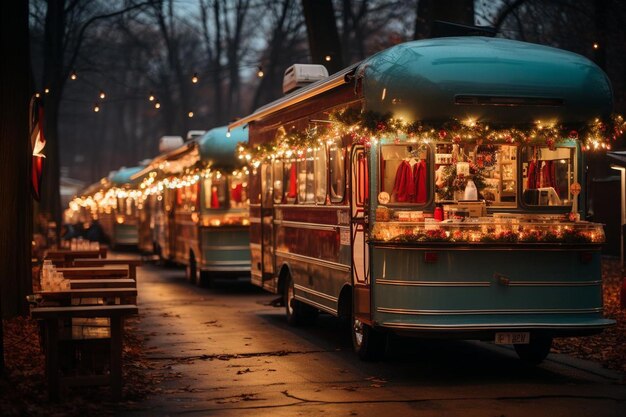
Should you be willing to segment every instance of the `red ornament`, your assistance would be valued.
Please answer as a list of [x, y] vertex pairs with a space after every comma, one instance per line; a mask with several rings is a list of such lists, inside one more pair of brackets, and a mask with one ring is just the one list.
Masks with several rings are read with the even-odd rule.
[[578, 137], [578, 132], [575, 130], [571, 130], [569, 133], [569, 138], [572, 139], [577, 139]]
[[547, 144], [549, 149], [551, 150], [555, 150], [556, 148], [555, 144], [555, 140], [552, 138], [548, 138], [546, 141]]
[[378, 131], [382, 131], [386, 129], [387, 127], [386, 123], [382, 122], [378, 122], [377, 125], [377, 129]]
[[440, 138], [444, 140], [447, 135], [447, 132], [444, 130], [440, 130], [438, 133]]
[[453, 142], [457, 143], [457, 144], [461, 142], [461, 137], [457, 135], [453, 137]]

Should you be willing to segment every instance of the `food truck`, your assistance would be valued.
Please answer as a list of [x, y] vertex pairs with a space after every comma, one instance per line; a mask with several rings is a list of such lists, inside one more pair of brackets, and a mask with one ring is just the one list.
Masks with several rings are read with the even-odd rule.
[[614, 324], [603, 316], [601, 265], [602, 225], [585, 221], [585, 153], [607, 149], [624, 128], [623, 119], [612, 114], [612, 89], [606, 74], [592, 62], [577, 54], [545, 46], [495, 38], [467, 37], [423, 40], [396, 45], [342, 71], [293, 92], [228, 125], [232, 129], [248, 126], [250, 143], [239, 147], [239, 156], [249, 163], [251, 276], [253, 284], [282, 295], [289, 324], [311, 322], [320, 311], [349, 319], [354, 349], [363, 360], [378, 359], [384, 354], [388, 333], [418, 337], [470, 339], [513, 345], [522, 360], [538, 364], [548, 353], [554, 337], [588, 335]]
[[216, 278], [236, 278], [249, 276], [250, 264], [248, 228], [248, 217], [247, 170], [235, 156], [236, 144], [247, 142], [247, 131], [236, 129], [229, 133], [225, 126], [215, 128], [175, 149], [158, 156], [142, 171], [135, 176], [144, 178], [139, 186], [144, 202], [143, 213], [143, 240], [152, 242], [143, 242], [142, 246], [148, 248], [152, 246], [162, 259], [186, 266], [188, 280], [198, 284], [209, 284]]

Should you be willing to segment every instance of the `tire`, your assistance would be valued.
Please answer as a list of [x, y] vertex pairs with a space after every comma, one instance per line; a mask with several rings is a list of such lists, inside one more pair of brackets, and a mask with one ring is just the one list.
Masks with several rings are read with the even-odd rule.
[[294, 284], [290, 274], [288, 274], [286, 278], [286, 283], [284, 287], [284, 295], [283, 293], [286, 315], [287, 321], [289, 325], [294, 326], [312, 324], [316, 319], [318, 315], [318, 310], [296, 299], [295, 296]]
[[539, 336], [531, 334], [530, 343], [528, 344], [517, 344], [513, 346], [519, 358], [524, 362], [531, 365], [538, 365], [546, 358], [550, 351], [553, 339], [551, 336]]
[[384, 333], [376, 330], [370, 326], [361, 322], [353, 316], [352, 320], [351, 331], [353, 347], [355, 352], [362, 361], [377, 361], [383, 359], [386, 352], [387, 340], [387, 335]]
[[215, 284], [212, 276], [210, 272], [206, 271], [199, 271], [197, 275], [198, 278], [197, 285], [204, 288], [214, 288]]
[[188, 264], [186, 266], [185, 273], [187, 281], [195, 285], [197, 285], [199, 281], [198, 274], [199, 276], [199, 271], [198, 271], [196, 262], [194, 257], [190, 257], [189, 260]]

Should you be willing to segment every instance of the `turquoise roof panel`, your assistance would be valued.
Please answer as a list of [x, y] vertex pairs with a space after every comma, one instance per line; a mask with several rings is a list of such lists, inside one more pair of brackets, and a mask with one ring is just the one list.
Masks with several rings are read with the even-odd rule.
[[248, 128], [239, 127], [232, 129], [229, 135], [227, 126], [222, 126], [210, 130], [198, 140], [201, 159], [203, 163], [210, 167], [221, 168], [232, 168], [241, 165], [236, 153], [237, 145], [240, 142], [248, 142]]
[[127, 168], [125, 167], [121, 168], [112, 175], [111, 179], [112, 185], [118, 186], [127, 184], [131, 184], [135, 181], [131, 179], [132, 176], [140, 171], [145, 167], [142, 166], [133, 167]]
[[454, 117], [462, 120], [470, 117], [485, 122], [514, 123], [528, 123], [540, 120], [568, 123], [588, 122], [594, 118], [607, 116], [612, 110], [612, 91], [609, 79], [599, 67], [581, 55], [550, 47], [505, 39], [478, 37], [454, 37], [415, 41], [400, 44], [376, 54], [362, 62], [357, 69], [356, 78], [361, 78], [366, 110], [387, 113], [410, 120], [439, 121]]

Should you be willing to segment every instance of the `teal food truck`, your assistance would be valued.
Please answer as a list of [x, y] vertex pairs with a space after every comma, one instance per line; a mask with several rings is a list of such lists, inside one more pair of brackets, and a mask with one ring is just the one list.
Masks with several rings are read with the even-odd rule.
[[424, 40], [397, 45], [329, 77], [294, 92], [229, 125], [232, 129], [247, 125], [250, 143], [240, 153], [250, 164], [250, 241], [253, 284], [282, 295], [288, 320], [292, 325], [312, 320], [319, 311], [350, 319], [354, 349], [363, 360], [382, 357], [388, 333], [430, 338], [474, 339], [514, 345], [521, 359], [538, 364], [548, 353], [554, 337], [595, 334], [614, 322], [603, 317], [601, 266], [602, 225], [585, 221], [585, 152], [607, 149], [623, 127], [623, 119], [612, 116], [612, 91], [608, 78], [600, 68], [582, 56], [554, 48], [503, 39], [468, 37]]
[[144, 178], [139, 187], [146, 203], [143, 223], [151, 228], [143, 234], [145, 239], [152, 239], [152, 244], [141, 244], [146, 247], [152, 246], [162, 259], [186, 266], [188, 280], [198, 284], [209, 284], [216, 278], [236, 278], [249, 276], [250, 264], [248, 228], [249, 224], [248, 215], [247, 170], [235, 156], [236, 143], [247, 141], [247, 131], [238, 129], [228, 132], [226, 127], [219, 127], [210, 130], [203, 135], [186, 143], [181, 147], [156, 157], [142, 172], [135, 174]]

